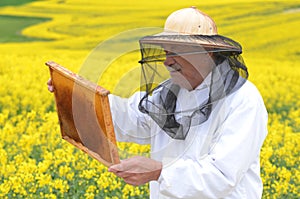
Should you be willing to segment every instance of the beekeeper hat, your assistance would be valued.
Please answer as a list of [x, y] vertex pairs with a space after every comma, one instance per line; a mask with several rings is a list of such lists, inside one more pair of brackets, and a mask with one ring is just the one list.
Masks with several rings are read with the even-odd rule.
[[228, 51], [241, 53], [242, 51], [241, 46], [236, 42], [229, 38], [219, 35], [218, 34], [216, 25], [212, 18], [196, 8], [195, 5], [191, 7], [178, 10], [170, 14], [165, 23], [164, 27], [164, 31], [158, 34], [144, 37], [140, 40], [140, 44], [175, 44], [196, 45], [200, 45], [205, 48], [214, 49], [218, 49], [221, 51]]

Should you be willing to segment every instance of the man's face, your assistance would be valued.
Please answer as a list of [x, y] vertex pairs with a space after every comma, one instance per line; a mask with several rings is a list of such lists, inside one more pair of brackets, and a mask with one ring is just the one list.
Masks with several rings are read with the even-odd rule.
[[202, 48], [198, 46], [197, 47], [193, 46], [166, 45], [165, 45], [164, 47], [166, 54], [166, 58], [164, 64], [170, 72], [171, 79], [173, 83], [177, 84], [181, 87], [185, 88], [188, 90], [192, 90], [202, 83], [202, 82], [212, 69], [214, 65], [214, 61], [213, 61], [210, 53], [208, 53]]

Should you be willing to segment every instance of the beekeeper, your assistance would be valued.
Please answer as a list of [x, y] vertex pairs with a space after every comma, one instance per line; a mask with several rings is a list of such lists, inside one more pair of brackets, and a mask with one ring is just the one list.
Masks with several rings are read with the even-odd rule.
[[113, 95], [109, 96], [114, 123], [118, 141], [135, 142], [141, 144], [151, 144], [151, 158], [141, 157], [134, 157], [124, 160], [120, 164], [112, 166], [108, 170], [125, 179], [128, 184], [139, 185], [150, 182], [150, 197], [154, 199], [163, 198], [234, 198], [238, 199], [245, 198], [261, 198], [263, 186], [260, 176], [260, 150], [267, 133], [267, 112], [260, 94], [254, 85], [247, 80], [248, 74], [247, 69], [241, 57], [242, 49], [238, 43], [217, 33], [217, 28], [213, 20], [195, 7], [175, 11], [167, 19], [162, 33], [140, 39], [142, 58], [141, 62], [144, 91], [136, 93], [127, 100]]
[[[253, 84], [247, 80], [248, 72], [241, 56], [242, 50], [240, 44], [229, 38], [217, 34], [217, 28], [213, 20], [195, 7], [190, 7], [173, 12], [166, 20], [163, 32], [152, 36], [146, 36], [140, 39], [142, 77], [141, 90], [127, 99], [110, 94], [109, 98], [117, 140], [151, 145], [150, 157], [136, 156], [123, 160], [118, 164], [111, 166], [109, 171], [124, 179], [127, 184], [139, 185], [149, 182], [150, 186], [150, 198], [154, 199], [165, 198], [182, 198], [186, 199], [221, 198], [239, 199], [246, 198], [252, 199], [261, 198], [263, 186], [260, 176], [260, 150], [267, 134], [267, 112], [262, 98], [259, 92]], [[49, 79], [47, 88], [53, 92], [53, 85]]]

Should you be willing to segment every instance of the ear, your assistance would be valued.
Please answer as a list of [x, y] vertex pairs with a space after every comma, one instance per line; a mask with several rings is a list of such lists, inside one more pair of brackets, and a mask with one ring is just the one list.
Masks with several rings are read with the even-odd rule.
[[213, 52], [209, 52], [207, 53], [209, 57], [212, 62], [210, 63], [212, 63], [212, 67], [214, 67], [219, 64], [217, 63], [216, 62], [217, 57], [216, 54]]

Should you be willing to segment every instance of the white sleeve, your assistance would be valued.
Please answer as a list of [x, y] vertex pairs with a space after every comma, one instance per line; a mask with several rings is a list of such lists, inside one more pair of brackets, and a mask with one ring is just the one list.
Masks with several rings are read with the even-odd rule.
[[117, 140], [123, 142], [134, 142], [140, 144], [150, 144], [150, 124], [149, 117], [138, 110], [138, 105], [140, 98], [140, 93], [137, 93], [129, 98], [123, 98], [110, 94], [109, 97], [110, 106]]
[[267, 113], [263, 104], [261, 101], [252, 103], [250, 99], [243, 102], [230, 111], [227, 118], [222, 125], [218, 128], [219, 136], [209, 154], [202, 159], [192, 160], [194, 159], [180, 159], [173, 164], [163, 168], [158, 181], [160, 184], [160, 192], [166, 196], [180, 198], [222, 198], [229, 196], [249, 168], [252, 163], [256, 161], [259, 157], [260, 150], [267, 133]]

